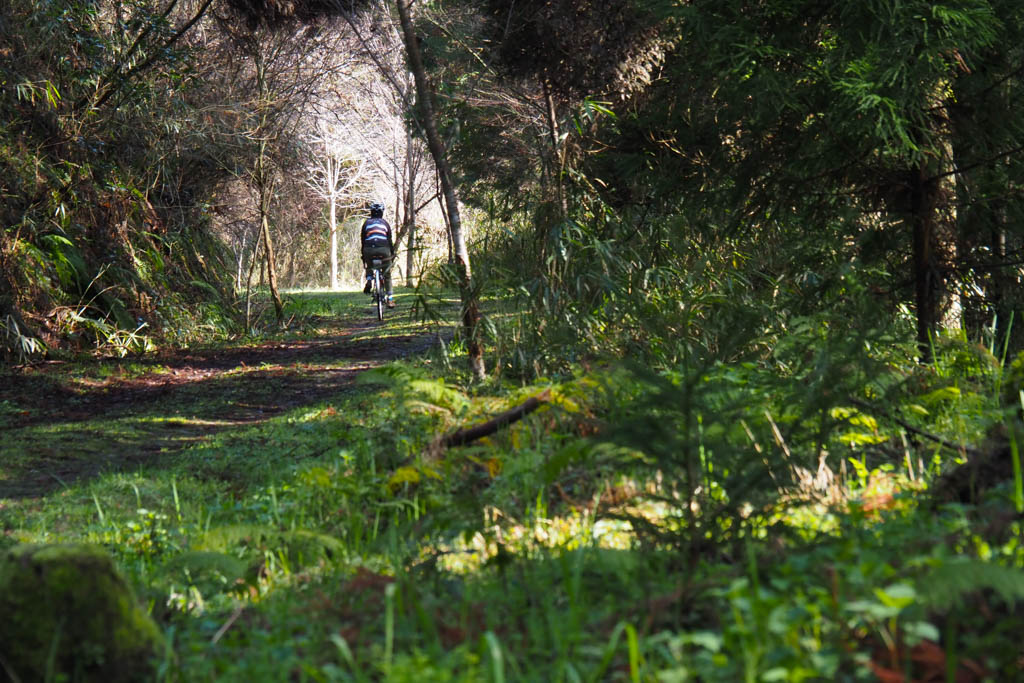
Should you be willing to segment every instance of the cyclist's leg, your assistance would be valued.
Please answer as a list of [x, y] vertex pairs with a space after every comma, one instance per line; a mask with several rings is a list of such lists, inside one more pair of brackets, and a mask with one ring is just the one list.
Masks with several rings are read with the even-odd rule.
[[364, 250], [362, 254], [362, 259], [364, 267], [364, 285], [363, 292], [366, 294], [370, 294], [372, 283], [372, 269], [370, 265], [370, 256]]
[[371, 263], [372, 259], [377, 259], [386, 260], [390, 255], [390, 250], [386, 244], [382, 246], [364, 246], [363, 251], [364, 262], [367, 267], [368, 284], [372, 278], [372, 267]]
[[392, 283], [392, 268], [393, 258], [388, 258], [385, 262], [384, 266], [382, 270], [384, 278], [384, 284], [387, 297], [388, 307], [394, 307]]

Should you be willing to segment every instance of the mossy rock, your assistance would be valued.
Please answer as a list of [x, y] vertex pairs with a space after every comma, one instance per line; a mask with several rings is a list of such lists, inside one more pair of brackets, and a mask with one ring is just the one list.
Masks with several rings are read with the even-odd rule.
[[88, 545], [19, 545], [0, 554], [0, 671], [14, 680], [27, 681], [57, 680], [119, 682], [151, 680], [154, 676], [154, 662], [164, 649], [163, 637], [155, 622], [142, 610], [131, 588], [117, 569], [111, 557], [100, 547]]

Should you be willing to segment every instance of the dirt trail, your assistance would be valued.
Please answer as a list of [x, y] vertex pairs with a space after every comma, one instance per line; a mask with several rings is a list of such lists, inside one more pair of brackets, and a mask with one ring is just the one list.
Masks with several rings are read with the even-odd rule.
[[[425, 351], [438, 340], [435, 332], [382, 337], [366, 336], [378, 323], [374, 321], [356, 322], [324, 317], [313, 322], [320, 333], [301, 338], [275, 341], [244, 347], [172, 351], [120, 363], [115, 360], [96, 361], [92, 368], [75, 363], [76, 375], [69, 374], [70, 364], [46, 363], [0, 373], [0, 499], [34, 497], [74, 481], [106, 471], [132, 468], [164, 458], [221, 430], [242, 424], [256, 423], [299, 406], [315, 403], [347, 389], [358, 373], [387, 361]], [[130, 421], [130, 428], [110, 429], [120, 421]]]

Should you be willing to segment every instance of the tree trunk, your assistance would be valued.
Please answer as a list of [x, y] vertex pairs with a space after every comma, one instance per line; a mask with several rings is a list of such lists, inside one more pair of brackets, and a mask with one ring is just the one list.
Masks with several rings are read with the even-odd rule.
[[562, 155], [559, 140], [560, 135], [555, 102], [547, 78], [543, 82], [543, 91], [545, 100], [547, 120], [551, 145], [551, 169], [552, 179], [555, 185], [556, 199], [560, 214], [559, 219], [564, 221], [568, 213], [568, 208], [562, 173]]
[[298, 248], [293, 241], [289, 246], [288, 253], [287, 287], [292, 288], [296, 287], [298, 277], [296, 264], [298, 252]]
[[939, 255], [936, 224], [937, 182], [929, 176], [927, 165], [923, 162], [913, 173], [911, 197], [911, 217], [913, 240], [913, 259], [917, 331], [917, 340], [922, 360], [927, 363], [931, 358], [931, 343], [939, 322], [942, 276], [939, 267]]
[[1015, 308], [1013, 292], [1019, 290], [1019, 279], [1013, 275], [1016, 268], [1008, 263], [1007, 238], [1001, 206], [993, 208], [995, 226], [991, 230], [991, 249], [992, 260], [990, 280], [992, 293], [990, 297], [996, 318], [996, 339], [999, 343], [1008, 345], [1008, 348], [1019, 348], [1019, 344], [1012, 343], [1014, 338], [1020, 339], [1020, 329], [1024, 321]]
[[336, 203], [337, 185], [335, 161], [331, 155], [331, 151], [325, 137], [325, 149], [327, 169], [329, 212], [330, 260], [330, 289], [334, 291], [338, 290], [337, 228], [336, 213]]
[[241, 244], [237, 251], [236, 258], [237, 263], [236, 266], [235, 293], [241, 290], [242, 275], [245, 256], [247, 249], [247, 238], [244, 231], [241, 236]]
[[447, 246], [447, 258], [446, 263], [450, 265], [454, 264], [454, 254], [449, 217], [446, 209], [444, 196], [439, 187], [438, 187], [436, 196], [443, 219], [445, 223], [445, 234]]
[[284, 320], [283, 304], [278, 291], [273, 247], [269, 224], [269, 210], [274, 184], [270, 177], [266, 162], [267, 134], [267, 109], [270, 105], [265, 66], [262, 53], [257, 45], [255, 56], [259, 96], [258, 105], [260, 109], [259, 142], [255, 182], [257, 187], [260, 221], [266, 258], [267, 276], [277, 319], [279, 323]]
[[411, 124], [406, 125], [406, 158], [408, 181], [408, 185], [405, 197], [406, 201], [405, 217], [408, 233], [407, 248], [406, 286], [411, 288], [415, 286], [414, 259], [416, 244], [415, 199], [415, 170], [413, 162], [413, 142]]
[[246, 332], [251, 328], [251, 321], [252, 303], [251, 299], [252, 289], [252, 282], [255, 269], [258, 262], [261, 264], [261, 272], [263, 262], [259, 260], [259, 251], [262, 245], [262, 232], [258, 231], [255, 235], [255, 241], [252, 250], [246, 282], [245, 295], [245, 310]]
[[959, 76], [953, 83], [952, 100], [956, 103], [970, 103], [969, 106], [958, 105], [947, 106], [952, 126], [952, 145], [958, 170], [956, 180], [958, 187], [956, 217], [958, 236], [970, 246], [959, 255], [970, 264], [985, 293], [983, 306], [970, 312], [968, 335], [975, 335], [995, 320], [994, 340], [1000, 357], [1005, 349], [1020, 349], [1023, 318], [1020, 309], [1018, 270], [1007, 228], [1012, 225], [1002, 193], [1006, 190], [1004, 174], [1007, 170], [1004, 159], [986, 159], [992, 149], [1004, 144], [998, 130], [979, 129], [978, 113], [984, 111], [1008, 111], [1013, 107], [1006, 98], [1009, 90], [990, 87], [990, 65], [986, 64], [981, 68]]
[[399, 15], [407, 54], [417, 91], [417, 99], [421, 110], [423, 127], [431, 154], [435, 163], [445, 197], [459, 280], [460, 296], [462, 304], [462, 320], [472, 372], [479, 379], [483, 379], [485, 375], [483, 352], [479, 337], [480, 312], [477, 297], [472, 281], [470, 261], [460, 220], [457, 197], [444, 147], [437, 130], [431, 90], [419, 51], [418, 40], [413, 29], [409, 6], [410, 0], [395, 0]]
[[266, 258], [267, 278], [278, 322], [282, 322], [284, 318], [283, 305], [278, 289], [274, 250], [270, 232], [268, 211], [261, 206], [261, 228], [263, 235], [264, 247], [264, 251]]

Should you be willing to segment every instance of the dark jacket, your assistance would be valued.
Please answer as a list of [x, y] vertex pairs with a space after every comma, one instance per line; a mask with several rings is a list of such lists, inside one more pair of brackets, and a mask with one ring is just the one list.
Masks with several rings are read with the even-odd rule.
[[361, 229], [361, 243], [364, 250], [368, 247], [379, 247], [387, 244], [392, 255], [394, 254], [394, 248], [392, 228], [388, 222], [382, 218], [367, 218]]

